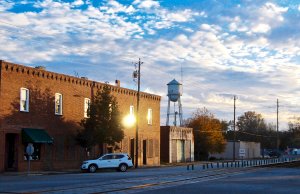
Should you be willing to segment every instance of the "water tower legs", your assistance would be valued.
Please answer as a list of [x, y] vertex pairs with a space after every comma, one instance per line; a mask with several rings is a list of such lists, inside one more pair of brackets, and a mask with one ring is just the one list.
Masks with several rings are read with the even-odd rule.
[[174, 123], [173, 121], [174, 126], [178, 125], [176, 123], [176, 116], [178, 113], [179, 119], [179, 126], [182, 126], [183, 122], [182, 106], [180, 96], [177, 101], [178, 111], [177, 113], [176, 107], [177, 109], [176, 104], [176, 102], [174, 102], [174, 112], [170, 113], [170, 102], [171, 102], [169, 98], [168, 103], [167, 114], [166, 125], [167, 126], [171, 126], [169, 125], [170, 121], [170, 115], [174, 115]]
[[170, 110], [170, 99], [168, 99], [168, 104], [167, 113], [166, 126], [169, 126], [169, 122]]

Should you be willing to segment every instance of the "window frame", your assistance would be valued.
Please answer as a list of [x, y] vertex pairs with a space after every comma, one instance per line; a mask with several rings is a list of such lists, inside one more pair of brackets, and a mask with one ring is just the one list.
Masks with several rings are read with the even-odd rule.
[[[21, 88], [20, 89], [20, 111], [23, 112], [29, 112], [29, 89], [23, 87]], [[24, 100], [22, 91], [25, 91], [25, 102], [23, 105]], [[25, 108], [24, 106], [25, 104]]]
[[[53, 111], [55, 111], [55, 115], [62, 115], [63, 113], [63, 95], [60, 93], [55, 93], [55, 108], [54, 106], [55, 110]], [[57, 109], [57, 105], [61, 105], [58, 107], [58, 112]], [[56, 100], [59, 100], [59, 104], [57, 103], [58, 101]]]
[[84, 98], [84, 118], [90, 118], [89, 114], [90, 104], [91, 100], [88, 98]]
[[130, 110], [129, 114], [132, 116], [136, 116], [134, 114], [134, 106], [132, 105], [130, 105]]
[[147, 123], [148, 125], [152, 125], [153, 123], [153, 112], [152, 108], [148, 108], [147, 115]]

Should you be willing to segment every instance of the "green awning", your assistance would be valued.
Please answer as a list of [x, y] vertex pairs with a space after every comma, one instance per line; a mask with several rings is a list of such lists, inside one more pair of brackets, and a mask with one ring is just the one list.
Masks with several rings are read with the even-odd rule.
[[22, 131], [22, 139], [23, 143], [47, 143], [52, 144], [53, 142], [53, 138], [49, 136], [49, 135], [45, 130], [41, 129], [35, 129], [27, 128], [23, 128]]

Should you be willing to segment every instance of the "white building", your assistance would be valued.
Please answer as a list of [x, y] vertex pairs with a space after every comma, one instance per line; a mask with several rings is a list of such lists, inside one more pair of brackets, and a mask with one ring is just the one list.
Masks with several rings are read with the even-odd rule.
[[[250, 159], [257, 158], [261, 157], [260, 150], [261, 150], [261, 146], [260, 143], [256, 142], [236, 141], [235, 144], [235, 159]], [[232, 141], [228, 141], [224, 152], [219, 154], [210, 154], [210, 157], [214, 157], [218, 159], [228, 159], [232, 160], [234, 156], [233, 153], [233, 148], [234, 142]]]

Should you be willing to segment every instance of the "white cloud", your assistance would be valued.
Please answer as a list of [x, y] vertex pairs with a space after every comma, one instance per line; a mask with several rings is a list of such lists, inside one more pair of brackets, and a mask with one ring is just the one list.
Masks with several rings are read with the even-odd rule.
[[132, 3], [135, 5], [137, 4], [138, 8], [143, 9], [145, 9], [158, 8], [160, 5], [158, 1], [150, 0], [136, 0]]
[[109, 0], [111, 1], [108, 1], [107, 7], [103, 7], [99, 9], [104, 10], [106, 10], [107, 13], [111, 13], [111, 14], [115, 13], [122, 12], [126, 13], [131, 14], [137, 11], [135, 9], [132, 5], [126, 6], [125, 6], [114, 0]]
[[271, 27], [267, 24], [260, 23], [252, 27], [252, 31], [255, 33], [266, 33], [270, 31], [271, 29]]
[[[107, 80], [112, 80], [117, 72], [123, 85], [130, 88], [133, 84], [130, 76], [134, 67], [131, 62], [141, 57], [144, 63], [142, 67], [143, 91], [162, 95], [162, 107], [166, 108], [166, 84], [174, 78], [180, 79], [182, 65], [184, 85], [183, 105], [185, 117], [197, 108], [206, 107], [227, 119], [232, 111], [232, 96], [236, 93], [239, 97], [239, 114], [250, 109], [262, 113], [270, 120], [274, 119], [274, 114], [263, 106], [263, 104], [273, 104], [274, 99], [280, 94], [282, 98], [286, 98], [294, 106], [300, 102], [299, 95], [300, 77], [299, 63], [300, 49], [300, 38], [291, 36], [280, 42], [274, 41], [267, 36], [276, 28], [284, 28], [288, 18], [288, 8], [279, 6], [273, 3], [266, 3], [259, 7], [253, 5], [249, 7], [242, 6], [232, 8], [232, 15], [225, 16], [221, 22], [212, 19], [214, 15], [208, 10], [196, 12], [189, 8], [175, 9], [169, 9], [160, 5], [158, 1], [145, 1], [137, 0], [131, 5], [125, 5], [115, 0], [103, 2], [98, 8], [86, 1], [88, 8], [83, 10], [74, 7], [74, 3], [79, 6], [82, 2], [65, 3], [48, 0], [41, 2], [35, 2], [34, 6], [41, 8], [40, 12], [13, 13], [5, 11], [1, 13], [7, 22], [21, 27], [19, 28], [1, 23], [0, 37], [0, 45], [6, 45], [0, 49], [0, 55], [13, 62], [21, 62], [27, 64], [39, 64], [53, 61], [64, 64], [57, 67], [69, 69], [73, 74], [73, 69], [79, 68], [91, 78]], [[12, 7], [0, 1], [0, 10]], [[242, 7], [246, 10], [241, 13], [234, 10]], [[285, 114], [289, 116], [298, 112], [294, 110]], [[295, 24], [295, 31], [300, 27]], [[70, 68], [66, 62], [73, 64]], [[282, 116], [282, 122], [287, 121]]]
[[12, 1], [8, 0], [1, 0], [0, 3], [0, 11], [5, 11], [10, 9], [16, 4]]
[[84, 5], [84, 4], [83, 0], [76, 0], [71, 4], [74, 6], [79, 6]]

